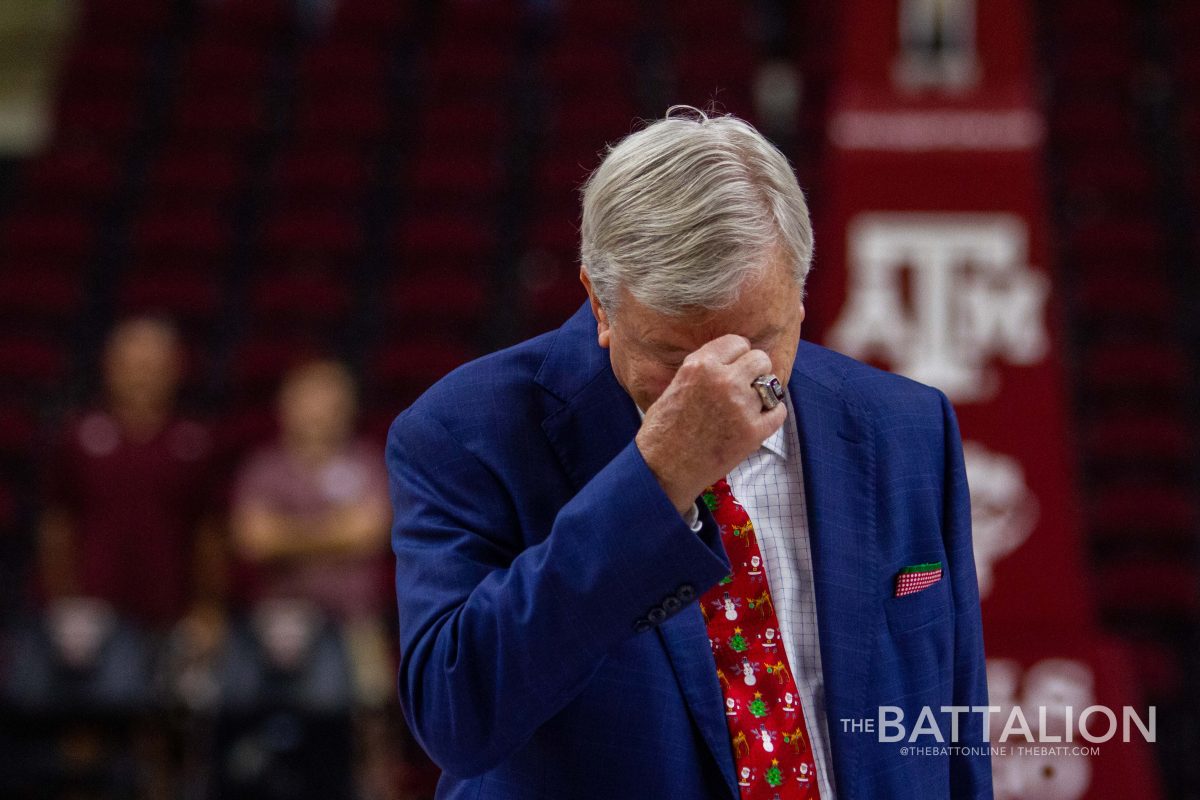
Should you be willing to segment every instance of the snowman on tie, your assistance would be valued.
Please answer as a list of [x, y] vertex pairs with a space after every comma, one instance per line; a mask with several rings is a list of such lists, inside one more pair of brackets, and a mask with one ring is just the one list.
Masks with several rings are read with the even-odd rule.
[[731, 596], [729, 592], [725, 592], [721, 601], [726, 619], [732, 621], [736, 620], [738, 616], [736, 608], [736, 602]]
[[747, 657], [742, 657], [741, 668], [743, 675], [743, 681], [746, 686], [754, 686], [757, 682], [754, 667]]
[[771, 753], [776, 749], [772, 738], [772, 731], [767, 730], [764, 724], [760, 726], [757, 732], [756, 732], [760, 739], [764, 752]]

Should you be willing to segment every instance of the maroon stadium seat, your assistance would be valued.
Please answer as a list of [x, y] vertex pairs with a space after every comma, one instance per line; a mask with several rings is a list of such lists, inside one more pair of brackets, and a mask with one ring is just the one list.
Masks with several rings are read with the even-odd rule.
[[17, 264], [6, 268], [0, 267], [0, 324], [6, 325], [34, 323], [54, 325], [60, 328], [68, 324], [81, 310], [84, 297], [84, 285], [82, 277], [78, 271], [63, 269], [55, 269], [51, 266], [40, 265], [36, 268]]
[[1098, 566], [1093, 580], [1096, 585], [1104, 589], [1097, 594], [1102, 611], [1113, 613], [1151, 614], [1178, 618], [1194, 616], [1200, 609], [1200, 605], [1193, 565], [1175, 558], [1152, 561], [1121, 559], [1112, 564]]
[[145, 47], [132, 42], [126, 37], [102, 38], [83, 37], [70, 48], [62, 71], [61, 86], [91, 92], [115, 93], [121, 89], [131, 93], [145, 83], [149, 61]]
[[342, 206], [361, 198], [369, 183], [371, 166], [369, 156], [358, 149], [332, 146], [318, 138], [317, 140], [295, 142], [282, 152], [273, 165], [272, 178], [276, 201], [285, 204], [300, 204]]
[[1144, 324], [1151, 321], [1166, 325], [1177, 310], [1174, 293], [1161, 279], [1147, 275], [1136, 281], [1130, 279], [1128, 262], [1111, 260], [1088, 262], [1082, 271], [1076, 296], [1080, 315], [1091, 321], [1129, 319]]
[[0, 335], [0, 383], [5, 386], [4, 395], [18, 394], [32, 397], [43, 396], [46, 392], [60, 384], [65, 377], [67, 365], [67, 354], [62, 346], [43, 337], [17, 334]]
[[495, 39], [498, 32], [516, 32], [524, 9], [524, 3], [519, 0], [448, 0], [443, 6], [443, 18], [441, 22], [441, 31], [444, 38], [451, 39], [467, 39], [480, 40]]
[[335, 40], [320, 41], [302, 54], [298, 71], [301, 86], [305, 89], [332, 89], [336, 91], [345, 91], [346, 87], [353, 87], [356, 92], [366, 89], [382, 90], [388, 78], [391, 51], [372, 42], [356, 40], [345, 41]]
[[268, 121], [265, 100], [260, 92], [252, 88], [231, 87], [222, 89], [200, 85], [181, 92], [175, 114], [173, 134], [186, 143], [226, 146], [244, 146], [250, 141], [266, 133]]
[[47, 202], [75, 206], [93, 206], [112, 199], [119, 182], [119, 160], [111, 150], [89, 142], [75, 142], [52, 148], [33, 160], [26, 169], [24, 186], [30, 205], [43, 205]]
[[263, 232], [264, 255], [268, 268], [277, 269], [298, 265], [313, 267], [345, 264], [360, 255], [364, 244], [362, 223], [352, 209], [328, 207], [322, 208], [287, 210], [279, 212], [265, 222]]
[[1136, 119], [1131, 111], [1111, 102], [1101, 99], [1084, 97], [1063, 103], [1050, 118], [1051, 134], [1069, 146], [1064, 156], [1071, 164], [1085, 161], [1090, 154], [1091, 160], [1099, 164], [1109, 162], [1111, 153], [1101, 149], [1126, 146], [1134, 140]]
[[708, 38], [714, 30], [725, 31], [728, 37], [727, 44], [736, 45], [745, 42], [750, 7], [743, 4], [722, 2], [722, 0], [672, 0], [665, 4], [672, 31], [677, 31], [685, 36], [693, 34], [701, 38]]
[[232, 241], [232, 228], [228, 216], [229, 208], [217, 203], [209, 205], [197, 205], [163, 210], [148, 208], [137, 220], [133, 229], [133, 246], [135, 253], [151, 257], [160, 255], [168, 259], [180, 255], [188, 255], [198, 260], [223, 258], [229, 253]]
[[187, 48], [183, 66], [182, 83], [189, 87], [204, 87], [212, 91], [249, 86], [260, 86], [265, 82], [270, 62], [270, 50], [256, 43], [224, 38], [210, 33]]
[[345, 280], [336, 273], [305, 271], [296, 273], [266, 272], [255, 281], [250, 293], [250, 311], [256, 322], [329, 323], [341, 320], [350, 308], [351, 294]]
[[477, 267], [491, 262], [496, 244], [496, 235], [492, 221], [469, 214], [447, 213], [434, 214], [430, 213], [411, 217], [402, 221], [397, 228], [397, 242], [401, 263], [417, 271], [444, 268]]
[[167, 204], [204, 202], [209, 203], [228, 201], [239, 185], [246, 169], [245, 158], [230, 149], [211, 147], [203, 148], [182, 145], [169, 147], [153, 162], [148, 174], [148, 191], [151, 203], [155, 208]]
[[437, 271], [414, 274], [401, 274], [392, 279], [387, 291], [388, 324], [404, 331], [416, 327], [423, 329], [464, 329], [479, 325], [488, 310], [488, 294], [484, 274], [457, 271]]
[[1095, 343], [1086, 356], [1084, 364], [1084, 378], [1092, 391], [1112, 391], [1135, 390], [1180, 397], [1189, 377], [1191, 366], [1187, 357], [1176, 348], [1158, 340], [1140, 340]]
[[37, 262], [52, 260], [76, 264], [91, 252], [97, 239], [96, 223], [93, 219], [79, 214], [59, 211], [19, 210], [0, 220], [0, 255], [17, 261], [29, 257]]
[[191, 271], [165, 267], [156, 271], [129, 271], [124, 275], [118, 297], [118, 310], [123, 315], [143, 313], [165, 314], [174, 319], [187, 322], [215, 320], [221, 305], [222, 283], [219, 273]]
[[1083, 222], [1068, 232], [1069, 245], [1074, 253], [1084, 264], [1116, 257], [1123, 258], [1135, 269], [1138, 261], [1162, 258], [1165, 245], [1162, 231], [1152, 220], [1140, 218], [1121, 218], [1112, 217]]
[[161, 0], [82, 0], [82, 29], [89, 32], [104, 32], [114, 34], [126, 40], [145, 37], [166, 31], [170, 22], [172, 4]]
[[201, 25], [207, 35], [232, 41], [255, 42], [270, 44], [285, 40], [290, 33], [295, 22], [295, 4], [289, 0], [221, 0], [221, 2], [199, 4], [202, 14]]
[[614, 3], [603, 0], [576, 0], [561, 5], [562, 15], [561, 35], [564, 41], [585, 43], [593, 46], [598, 42], [629, 42], [638, 31], [641, 23], [638, 3]]
[[55, 120], [57, 141], [66, 142], [82, 141], [94, 143], [102, 143], [114, 148], [125, 143], [142, 125], [140, 114], [140, 97], [130, 91], [95, 94], [91, 92], [68, 87], [59, 94]]
[[1135, 71], [1135, 55], [1133, 49], [1133, 37], [1112, 39], [1102, 42], [1090, 41], [1073, 45], [1066, 42], [1059, 44], [1049, 52], [1056, 76], [1061, 82], [1074, 86], [1110, 84], [1119, 87], [1128, 82]]
[[[634, 74], [634, 63], [628, 42], [616, 42], [610, 45], [582, 47], [566, 41], [551, 50], [545, 61], [543, 72], [548, 84], [556, 89], [564, 101], [572, 101], [578, 106], [587, 107], [597, 100], [603, 102], [627, 96]], [[593, 131], [601, 128], [605, 120], [601, 118], [593, 121]], [[575, 94], [582, 89], [595, 94], [585, 96]]]
[[587, 153], [586, 163], [591, 167], [600, 161], [596, 155], [606, 141], [614, 141], [637, 129], [639, 116], [632, 100], [623, 93], [611, 93], [593, 96], [589, 102], [583, 102], [566, 95], [553, 114], [550, 128], [558, 147]]
[[462, 205], [474, 205], [494, 202], [499, 195], [503, 174], [502, 165], [496, 156], [487, 152], [455, 152], [450, 149], [418, 154], [408, 182], [414, 198], [418, 198], [422, 208]]
[[234, 398], [237, 403], [255, 405], [267, 403], [274, 397], [281, 379], [287, 371], [322, 351], [307, 334], [275, 333], [260, 333], [246, 337], [240, 342], [233, 355], [230, 369]]
[[478, 355], [475, 349], [464, 343], [442, 336], [435, 338], [406, 338], [386, 344], [371, 362], [368, 374], [374, 392], [385, 398], [395, 407], [400, 408], [453, 369]]
[[411, 24], [414, 4], [411, 0], [342, 0], [337, 6], [329, 35], [334, 39], [361, 40], [375, 42], [389, 42], [407, 32]]
[[36, 416], [25, 407], [15, 404], [6, 404], [0, 407], [0, 458], [26, 457], [34, 448], [38, 434], [38, 424]]
[[514, 42], [505, 40], [502, 36], [486, 39], [447, 43], [435, 48], [430, 57], [428, 68], [429, 91], [432, 97], [455, 98], [467, 95], [485, 97], [501, 90], [512, 75], [516, 56]]
[[300, 98], [296, 122], [297, 136], [312, 140], [323, 140], [334, 144], [362, 146], [379, 144], [384, 139], [389, 124], [389, 109], [382, 91], [369, 92], [365, 91], [346, 92], [344, 88], [332, 88], [322, 92], [307, 92]]

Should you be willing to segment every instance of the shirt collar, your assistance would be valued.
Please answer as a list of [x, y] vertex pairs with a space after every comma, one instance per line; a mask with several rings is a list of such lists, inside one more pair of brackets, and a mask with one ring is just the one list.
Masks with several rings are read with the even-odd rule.
[[[782, 426], [764, 441], [760, 449], [764, 449], [785, 460], [788, 458], [789, 429], [794, 425], [794, 411], [790, 399], [790, 393], [784, 396], [788, 411], [788, 415], [784, 425]], [[640, 419], [644, 419], [645, 412], [635, 403]]]
[[767, 450], [785, 460], [788, 458], [788, 433], [789, 429], [793, 424], [793, 414], [790, 402], [788, 404], [788, 415], [783, 426], [782, 426], [763, 442], [762, 447]]

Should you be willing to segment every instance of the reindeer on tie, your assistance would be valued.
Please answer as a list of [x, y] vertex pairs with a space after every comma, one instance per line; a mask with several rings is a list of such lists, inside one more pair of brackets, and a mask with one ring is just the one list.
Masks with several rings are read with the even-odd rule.
[[734, 737], [732, 742], [735, 750], [735, 754], [739, 757], [749, 755], [749, 745], [744, 731], [739, 731]]
[[757, 598], [751, 598], [748, 603], [750, 609], [758, 609], [761, 618], [766, 618], [768, 607], [774, 614], [774, 606], [769, 591], [765, 589]]
[[781, 660], [774, 664], [767, 664], [766, 671], [776, 677], [780, 684], [782, 684], [791, 679], [790, 671], [784, 662]]
[[754, 529], [750, 520], [747, 521], [741, 525], [733, 525], [732, 530], [733, 536], [744, 539], [744, 544], [748, 549], [753, 541], [754, 533]]
[[721, 668], [717, 668], [717, 676], [719, 680], [719, 683], [724, 684], [727, 689], [729, 688], [729, 681], [723, 670]]
[[799, 755], [801, 751], [801, 745], [803, 744], [804, 738], [801, 728], [798, 727], [790, 733], [786, 732], [783, 735], [784, 742], [792, 745], [795, 753]]

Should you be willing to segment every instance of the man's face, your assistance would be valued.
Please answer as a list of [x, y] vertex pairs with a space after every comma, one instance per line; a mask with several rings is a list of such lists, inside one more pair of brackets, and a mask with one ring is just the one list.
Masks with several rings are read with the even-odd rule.
[[598, 328], [598, 343], [609, 350], [611, 363], [618, 381], [643, 411], [648, 410], [668, 386], [685, 357], [708, 342], [725, 334], [738, 334], [749, 340], [753, 348], [763, 350], [770, 356], [775, 374], [786, 387], [796, 355], [804, 313], [800, 290], [786, 261], [780, 258], [771, 261], [762, 275], [745, 286], [735, 302], [725, 309], [678, 316], [663, 315], [638, 302], [623, 288], [616, 315], [610, 315], [599, 305], [585, 271], [581, 271], [581, 279], [588, 291]]
[[164, 326], [152, 321], [139, 321], [124, 323], [109, 339], [104, 360], [104, 373], [106, 388], [110, 398], [118, 404], [140, 407], [160, 407], [172, 403], [181, 370], [181, 354], [174, 333]]
[[326, 445], [340, 444], [352, 436], [355, 411], [355, 401], [351, 391], [338, 380], [318, 375], [311, 375], [297, 380], [284, 388], [280, 397], [280, 423], [286, 437], [293, 440]]

